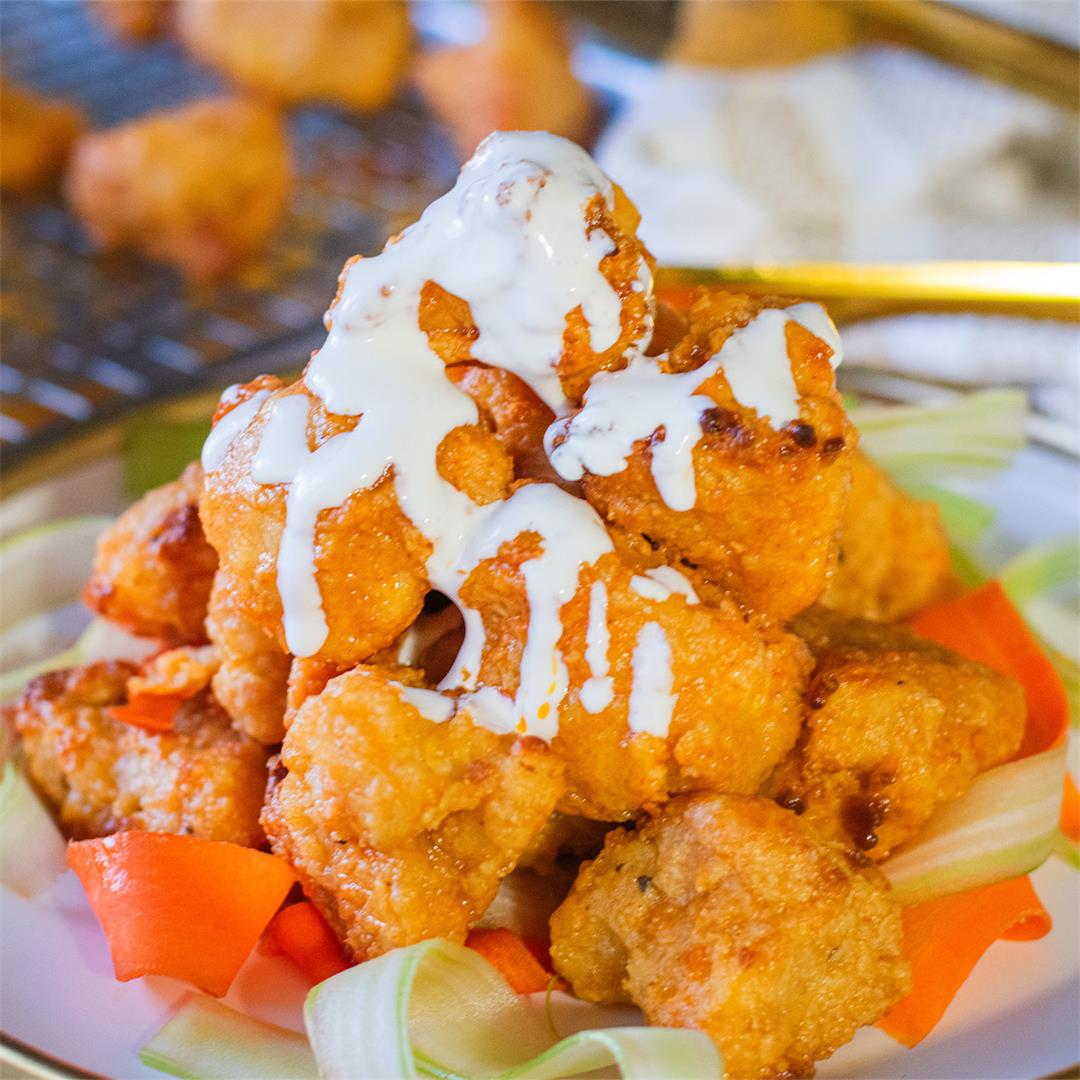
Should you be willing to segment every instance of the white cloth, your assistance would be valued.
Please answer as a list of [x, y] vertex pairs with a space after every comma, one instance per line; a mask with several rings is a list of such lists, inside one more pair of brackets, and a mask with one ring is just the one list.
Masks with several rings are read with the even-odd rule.
[[637, 94], [609, 126], [596, 151], [601, 165], [623, 185], [643, 213], [641, 234], [662, 263], [697, 265], [837, 260], [852, 261], [989, 258], [1075, 260], [1080, 256], [1080, 236], [1068, 174], [1074, 167], [1077, 143], [1076, 116], [1030, 96], [902, 48], [876, 46], [817, 58], [791, 67], [763, 70], [719, 70], [670, 66], [642, 79]]
[[899, 316], [864, 321], [847, 326], [843, 333], [845, 364], [903, 373], [937, 381], [973, 385], [1015, 385], [1030, 388], [1032, 403], [1044, 412], [1080, 426], [1080, 327], [1071, 323], [1012, 317], [937, 313]]

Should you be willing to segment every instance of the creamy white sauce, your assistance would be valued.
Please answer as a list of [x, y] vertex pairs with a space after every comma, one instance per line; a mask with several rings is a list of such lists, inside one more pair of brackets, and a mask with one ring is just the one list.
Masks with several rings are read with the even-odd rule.
[[[602, 521], [590, 505], [552, 484], [530, 484], [519, 489], [507, 500], [485, 507], [455, 569], [461, 583], [478, 564], [497, 555], [503, 544], [525, 533], [536, 533], [541, 539], [542, 553], [521, 564], [529, 613], [528, 630], [520, 663], [520, 684], [514, 701], [519, 729], [549, 740], [557, 730], [558, 708], [568, 689], [568, 671], [557, 645], [563, 631], [559, 610], [576, 593], [581, 567], [592, 564], [614, 548]], [[455, 663], [440, 687], [474, 687], [484, 644], [483, 626], [478, 616], [471, 621], [466, 607], [466, 637]]]
[[[204, 443], [201, 454], [201, 463], [206, 472], [214, 471], [222, 465], [233, 442], [249, 425], [254, 418], [262, 403], [269, 395], [269, 390], [259, 390], [248, 399], [225, 414], [214, 426]], [[240, 388], [237, 383], [226, 389], [221, 396], [221, 402], [227, 404], [234, 400]]]
[[600, 373], [593, 379], [578, 414], [555, 422], [547, 431], [544, 441], [553, 467], [566, 480], [579, 481], [586, 472], [606, 477], [623, 471], [636, 441], [650, 440], [652, 473], [659, 495], [672, 510], [691, 510], [697, 499], [692, 451], [702, 436], [701, 417], [715, 403], [697, 390], [719, 371], [723, 371], [735, 398], [744, 406], [753, 409], [777, 430], [799, 416], [799, 402], [787, 351], [785, 326], [793, 320], [823, 340], [833, 350], [832, 363], [839, 364], [841, 356], [839, 337], [829, 317], [818, 304], [804, 303], [785, 309], [765, 309], [750, 324], [733, 332], [716, 355], [692, 372], [664, 373], [659, 359], [639, 355], [622, 371]]
[[682, 573], [669, 565], [646, 570], [644, 575], [634, 575], [630, 582], [631, 589], [643, 598], [657, 602], [662, 602], [674, 594], [681, 594], [689, 604], [697, 604], [699, 600], [693, 586]]
[[663, 737], [667, 736], [675, 704], [671, 648], [662, 627], [657, 622], [648, 622], [639, 631], [632, 657], [633, 674], [629, 708], [628, 726], [632, 732], [644, 732]]
[[594, 714], [599, 713], [610, 704], [614, 697], [613, 681], [608, 674], [609, 668], [608, 652], [610, 639], [607, 616], [607, 590], [603, 581], [596, 581], [591, 585], [588, 624], [587, 622], [585, 659], [591, 674], [580, 690], [580, 700], [587, 711]]
[[426, 719], [434, 723], [444, 723], [452, 717], [457, 704], [453, 698], [433, 690], [407, 686], [397, 683], [392, 683], [398, 690], [400, 698], [415, 709]]

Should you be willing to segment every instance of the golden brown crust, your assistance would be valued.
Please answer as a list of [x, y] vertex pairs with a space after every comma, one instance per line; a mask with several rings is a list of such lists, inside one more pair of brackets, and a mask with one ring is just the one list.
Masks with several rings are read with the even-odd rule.
[[726, 1075], [734, 1077], [809, 1076], [815, 1063], [851, 1038], [858, 1027], [876, 1021], [908, 988], [908, 964], [903, 960], [900, 912], [881, 873], [818, 837], [795, 816], [762, 799], [715, 795], [681, 797], [635, 831], [612, 830], [598, 859], [584, 865], [570, 895], [552, 917], [552, 959], [580, 997], [603, 1002], [633, 1000], [653, 1025], [699, 1028], [711, 1036], [723, 1054]]
[[362, 111], [377, 110], [389, 102], [399, 84], [413, 42], [407, 4], [400, 0], [309, 0], [269, 4], [264, 0], [179, 0], [176, 18], [178, 34], [193, 55], [264, 97], [288, 104], [323, 101]]
[[290, 168], [287, 138], [281, 116], [268, 106], [236, 97], [202, 101], [150, 115], [109, 130], [87, 134], [76, 143], [66, 184], [69, 203], [97, 244], [106, 249], [129, 248], [175, 266], [196, 282], [225, 278], [264, 246], [282, 214], [288, 192]]
[[858, 450], [852, 456], [852, 483], [849, 503], [841, 526], [839, 559], [832, 577], [820, 600], [824, 606], [850, 616], [883, 621], [900, 620], [948, 594], [957, 586], [951, 567], [948, 539], [935, 503], [914, 499], [895, 485], [885, 472]]
[[205, 689], [181, 703], [173, 732], [153, 733], [112, 718], [108, 708], [126, 703], [128, 681], [138, 674], [136, 666], [122, 662], [109, 662], [47, 674], [30, 683], [14, 712], [15, 729], [21, 734], [29, 773], [58, 813], [64, 832], [77, 839], [134, 829], [171, 832], [259, 847], [264, 839], [258, 820], [266, 781], [266, 750], [229, 727], [228, 718]]
[[99, 538], [92, 574], [84, 593], [84, 601], [99, 614], [138, 635], [158, 639], [171, 644], [200, 644], [207, 640], [204, 624], [209, 594], [218, 558], [204, 536], [198, 510], [202, 481], [202, 467], [193, 462], [177, 480], [150, 491], [131, 507]]
[[[432, 546], [399, 508], [392, 475], [387, 473], [370, 488], [355, 491], [343, 504], [318, 515], [315, 549], [316, 575], [329, 630], [326, 642], [312, 658], [344, 671], [391, 644], [419, 616], [428, 587], [426, 565]], [[268, 410], [264, 407], [244, 432], [235, 439], [221, 467], [206, 476], [200, 510], [208, 540], [220, 552], [222, 585], [235, 612], [276, 639], [282, 653], [288, 649], [282, 625], [282, 607], [277, 585], [277, 555], [285, 519], [286, 486], [258, 484], [251, 476], [251, 463], [259, 445]], [[439, 447], [438, 463], [441, 475], [480, 505], [504, 496], [512, 479], [512, 462], [494, 434], [481, 425], [454, 428]], [[304, 394], [311, 404], [307, 439], [312, 450], [357, 424], [359, 418], [331, 415], [301, 381], [273, 393], [270, 401], [294, 394]]]
[[562, 789], [562, 765], [540, 740], [496, 735], [463, 716], [435, 724], [402, 699], [391, 678], [399, 672], [360, 667], [331, 681], [322, 693], [303, 703], [290, 727], [281, 751], [281, 775], [270, 792], [262, 820], [274, 850], [293, 864], [304, 888], [358, 960], [435, 935], [459, 941], [489, 905], [501, 881], [548, 818]]
[[[625, 820], [643, 807], [657, 806], [675, 792], [701, 789], [753, 793], [793, 744], [801, 722], [801, 697], [810, 665], [806, 649], [793, 636], [745, 618], [729, 600], [724, 607], [689, 604], [677, 593], [658, 603], [637, 593], [627, 568], [612, 553], [581, 573], [576, 591], [561, 610], [563, 633], [558, 645], [569, 677], [569, 692], [559, 707], [559, 727], [551, 746], [567, 764], [567, 792], [560, 809], [604, 821]], [[516, 692], [529, 612], [521, 564], [540, 552], [536, 534], [524, 534], [474, 570], [462, 588], [462, 601], [482, 614], [486, 642], [478, 675], [481, 686], [493, 686], [511, 696]], [[628, 725], [634, 675], [633, 653], [644, 627], [652, 622], [662, 630], [670, 650], [675, 701], [668, 735], [631, 732]], [[593, 671], [585, 659], [591, 588], [595, 580], [603, 582], [607, 596], [608, 653], [613, 695], [610, 703], [595, 713], [588, 710], [581, 697]]]
[[6, 80], [0, 80], [0, 189], [31, 195], [49, 188], [61, 173], [73, 144], [84, 128], [85, 122], [79, 110], [65, 103], [36, 94], [16, 86]]
[[[587, 498], [608, 522], [644, 537], [752, 609], [783, 621], [815, 601], [824, 589], [837, 557], [837, 535], [847, 503], [850, 480], [850, 451], [858, 437], [846, 417], [835, 385], [829, 347], [796, 323], [788, 323], [787, 340], [792, 372], [800, 397], [800, 419], [779, 431], [736, 401], [721, 371], [706, 381], [698, 392], [716, 402], [702, 417], [702, 437], [693, 451], [697, 498], [691, 511], [674, 511], [663, 501], [652, 478], [650, 440], [637, 442], [624, 470], [609, 477], [586, 474], [582, 484]], [[664, 367], [671, 371], [693, 371], [717, 352], [735, 329], [746, 325], [766, 307], [785, 305], [734, 294], [703, 292], [690, 311], [690, 332], [671, 351]]]
[[123, 41], [140, 43], [150, 41], [162, 35], [168, 25], [172, 6], [170, 0], [91, 0], [90, 7], [95, 17], [115, 36]]
[[854, 620], [817, 608], [801, 615], [794, 627], [814, 651], [816, 666], [807, 697], [809, 706], [805, 726], [795, 752], [777, 769], [764, 792], [801, 813], [808, 824], [822, 834], [860, 850], [874, 860], [884, 859], [893, 848], [915, 835], [937, 809], [962, 795], [978, 773], [1009, 759], [1020, 746], [1026, 715], [1022, 688], [1012, 680], [899, 627]]
[[418, 57], [413, 69], [414, 79], [437, 117], [447, 125], [463, 158], [469, 157], [479, 142], [492, 131], [542, 130], [585, 144], [595, 115], [591, 94], [575, 77], [570, 67], [570, 48], [560, 19], [552, 9], [537, 0], [501, 0], [484, 5], [489, 27], [481, 42], [464, 48], [429, 51]]

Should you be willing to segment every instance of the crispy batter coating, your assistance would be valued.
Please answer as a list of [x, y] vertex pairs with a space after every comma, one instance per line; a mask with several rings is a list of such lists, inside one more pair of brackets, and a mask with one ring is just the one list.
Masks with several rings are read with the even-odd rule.
[[852, 483], [849, 504], [841, 526], [839, 559], [834, 573], [820, 601], [825, 606], [850, 616], [883, 621], [899, 620], [946, 596], [955, 586], [948, 541], [937, 506], [931, 502], [914, 499], [895, 485], [885, 472], [865, 455], [857, 451], [852, 456]]
[[483, 5], [489, 23], [483, 40], [464, 48], [433, 50], [420, 55], [414, 67], [414, 78], [435, 114], [447, 125], [463, 158], [470, 156], [480, 141], [492, 131], [542, 130], [586, 144], [593, 123], [594, 109], [591, 93], [573, 74], [570, 64], [570, 47], [562, 22], [554, 10], [535, 0], [500, 0]]
[[206, 689], [182, 703], [172, 732], [150, 732], [113, 718], [108, 709], [127, 700], [127, 682], [138, 674], [135, 666], [124, 662], [107, 662], [43, 675], [29, 684], [14, 712], [15, 729], [21, 734], [30, 776], [58, 811], [65, 833], [78, 839], [134, 829], [170, 832], [257, 846], [264, 841], [258, 819], [266, 782], [266, 750], [236, 731]]
[[303, 0], [180, 0], [177, 10], [177, 28], [182, 41], [198, 59], [220, 69], [241, 84], [266, 97], [290, 105], [320, 100], [363, 111], [381, 109], [392, 97], [403, 74], [413, 40], [407, 5], [401, 0]]
[[217, 647], [221, 661], [212, 683], [214, 696], [232, 719], [237, 728], [258, 741], [269, 744], [279, 743], [283, 737], [287, 686], [291, 659], [275, 638], [246, 616], [223, 575], [215, 576], [205, 627], [210, 638]]
[[[354, 492], [342, 505], [319, 514], [315, 548], [316, 574], [329, 631], [325, 644], [313, 658], [344, 671], [389, 645], [416, 620], [428, 589], [426, 565], [431, 545], [399, 508], [392, 475], [386, 474], [371, 487]], [[277, 554], [285, 519], [286, 485], [261, 485], [252, 478], [251, 467], [268, 414], [266, 403], [245, 431], [235, 439], [221, 467], [205, 476], [200, 512], [208, 540], [220, 553], [222, 588], [229, 590], [232, 608], [278, 641], [281, 651], [287, 650], [277, 581]], [[481, 425], [454, 428], [440, 445], [437, 463], [441, 476], [481, 505], [505, 496], [512, 479], [513, 463], [494, 434]], [[294, 394], [305, 394], [312, 404], [307, 436], [312, 450], [356, 424], [360, 418], [329, 414], [301, 381], [272, 393], [271, 400]]]
[[0, 187], [5, 191], [33, 193], [45, 188], [59, 176], [73, 144], [84, 128], [84, 121], [80, 112], [72, 106], [33, 93], [0, 79]]
[[168, 23], [172, 6], [169, 0], [91, 0], [90, 7], [95, 17], [116, 37], [123, 41], [134, 42], [147, 42], [161, 36]]
[[899, 627], [849, 619], [819, 608], [803, 614], [794, 625], [815, 654], [816, 666], [809, 690], [807, 720], [796, 750], [769, 780], [765, 793], [801, 813], [808, 824], [823, 834], [854, 847], [877, 861], [918, 831], [936, 810], [965, 792], [977, 774], [1012, 757], [1019, 746], [1026, 721], [1023, 689], [1014, 681]]
[[[645, 292], [641, 288], [641, 270], [643, 261], [653, 271], [655, 260], [635, 234], [641, 218], [636, 208], [618, 185], [613, 184], [613, 209], [609, 212], [602, 196], [596, 195], [583, 212], [587, 231], [601, 230], [610, 237], [614, 249], [600, 261], [600, 270], [620, 298], [620, 335], [610, 347], [598, 353], [592, 349], [589, 326], [579, 305], [566, 314], [562, 353], [554, 365], [559, 374], [562, 391], [571, 402], [579, 402], [594, 375], [600, 371], [620, 369], [626, 365], [628, 351], [637, 344], [648, 342], [652, 336], [653, 322]], [[432, 348], [447, 365], [476, 360], [470, 348], [479, 335], [468, 304], [429, 280], [421, 294], [419, 326], [427, 335]]]
[[87, 134], [76, 143], [66, 184], [69, 203], [97, 244], [106, 249], [129, 248], [174, 266], [195, 281], [217, 280], [227, 276], [263, 247], [284, 210], [289, 184], [289, 150], [283, 121], [272, 108], [248, 100], [223, 98], [203, 101], [150, 115], [109, 130]]
[[633, 832], [611, 831], [599, 858], [583, 867], [570, 895], [552, 917], [552, 957], [579, 997], [602, 1002], [633, 1000], [652, 1024], [704, 1029], [724, 1055], [726, 1075], [733, 1077], [810, 1076], [815, 1063], [852, 1038], [857, 1028], [875, 1021], [908, 989], [909, 968], [903, 958], [900, 912], [881, 873], [818, 837], [798, 818], [763, 799], [697, 794], [678, 799]]
[[291, 862], [305, 890], [356, 958], [361, 960], [435, 935], [462, 941], [470, 925], [487, 909], [504, 877], [548, 818], [562, 790], [562, 764], [538, 739], [496, 735], [462, 715], [440, 724], [428, 719], [405, 699], [392, 677], [416, 680], [406, 671], [359, 667], [335, 679], [300, 708], [287, 733], [280, 758], [285, 774], [272, 788], [262, 819], [273, 849]]
[[[563, 632], [558, 645], [567, 669], [570, 690], [559, 708], [559, 728], [551, 746], [567, 763], [568, 792], [559, 809], [603, 821], [624, 820], [678, 792], [704, 789], [752, 794], [793, 745], [801, 722], [803, 689], [811, 664], [805, 647], [794, 636], [745, 617], [730, 600], [724, 607], [689, 603], [677, 592], [657, 601], [637, 591], [656, 583], [634, 578], [613, 553], [581, 573], [576, 592], [561, 610]], [[523, 534], [473, 571], [460, 592], [464, 601], [482, 614], [486, 637], [478, 683], [516, 694], [529, 612], [521, 564], [539, 553], [536, 534]], [[593, 582], [600, 581], [605, 592], [611, 698], [594, 712], [587, 685], [594, 674], [586, 657]], [[644, 641], [654, 654], [665, 642], [670, 654], [670, 726], [650, 733], [643, 725], [662, 722], [662, 704], [647, 704], [648, 688], [641, 680], [645, 660], [635, 660], [634, 652]]]
[[99, 538], [91, 577], [84, 591], [84, 602], [99, 614], [138, 635], [158, 639], [171, 644], [206, 642], [204, 623], [212, 580], [217, 566], [217, 556], [204, 537], [198, 507], [202, 483], [202, 466], [193, 462], [177, 480], [150, 491], [131, 507]]
[[[691, 511], [673, 511], [660, 496], [652, 477], [650, 440], [638, 441], [624, 470], [611, 476], [584, 475], [585, 496], [608, 521], [644, 536], [674, 564], [698, 570], [748, 607], [782, 621], [808, 606], [822, 593], [837, 558], [837, 532], [846, 507], [850, 482], [850, 450], [857, 437], [845, 414], [836, 391], [829, 347], [796, 323], [788, 323], [787, 340], [792, 373], [801, 398], [800, 419], [779, 431], [736, 401], [722, 372], [707, 380], [698, 392], [717, 403], [702, 415], [702, 437], [693, 451], [697, 500]], [[747, 296], [704, 291], [690, 311], [690, 332], [671, 351], [665, 367], [672, 371], [692, 371], [714, 355], [735, 329], [745, 325], [770, 304]]]
[[474, 400], [513, 460], [515, 478], [553, 482], [569, 488], [551, 466], [544, 448], [544, 434], [555, 418], [552, 410], [518, 376], [507, 370], [476, 363], [465, 362], [447, 366], [447, 377]]

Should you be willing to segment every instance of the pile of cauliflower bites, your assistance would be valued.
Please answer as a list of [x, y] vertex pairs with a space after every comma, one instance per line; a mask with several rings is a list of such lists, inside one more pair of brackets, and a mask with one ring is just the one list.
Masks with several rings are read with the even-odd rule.
[[[877, 864], [986, 770], [1015, 754], [1025, 724], [1022, 690], [1008, 679], [918, 638], [896, 622], [955, 588], [935, 508], [908, 498], [862, 453], [835, 386], [831, 345], [778, 302], [705, 291], [682, 313], [652, 299], [634, 208], [616, 187], [558, 221], [583, 243], [606, 238], [599, 269], [618, 302], [618, 340], [597, 350], [581, 305], [560, 311], [563, 344], [542, 387], [482, 352], [487, 309], [456, 294], [435, 260], [407, 329], [438, 360], [430, 391], [468, 402], [467, 417], [440, 439], [433, 465], [453, 498], [501, 525], [476, 539], [452, 603], [434, 581], [442, 523], [418, 513], [407, 458], [321, 504], [306, 548], [295, 529], [307, 488], [284, 479], [287, 417], [300, 416], [293, 456], [316, 463], [362, 427], [364, 409], [330, 409], [326, 367], [289, 384], [267, 375], [224, 396], [208, 456], [133, 506], [102, 536], [85, 600], [97, 614], [163, 646], [142, 666], [116, 661], [47, 675], [30, 684], [13, 714], [30, 772], [73, 838], [147, 828], [268, 847], [291, 863], [307, 895], [358, 962], [435, 935], [459, 941], [483, 918], [508, 874], [520, 887], [563, 874], [562, 900], [550, 919], [552, 959], [576, 995], [594, 1002], [634, 1002], [652, 1024], [702, 1028], [718, 1043], [731, 1076], [803, 1075], [907, 992], [899, 909]], [[617, 398], [623, 373], [687, 382], [703, 367], [694, 429], [678, 448], [671, 422], [632, 441], [615, 467], [566, 467], [587, 415]], [[748, 330], [779, 318], [782, 364], [797, 391], [798, 415], [779, 428], [739, 398], [734, 375], [713, 361]], [[355, 333], [349, 276], [410, 264], [420, 241], [410, 229], [381, 256], [346, 267], [331, 334]], [[171, 730], [152, 732], [124, 722], [109, 710], [159, 692], [184, 699]], [[303, 651], [288, 607], [302, 592], [291, 559], [309, 560], [321, 637]], [[502, 723], [492, 713], [519, 701], [534, 670], [551, 677], [554, 709]], [[386, 440], [425, 439], [425, 384], [385, 430]], [[503, 186], [491, 214], [518, 212], [518, 190]], [[590, 538], [589, 558], [560, 559], [570, 536]], [[663, 472], [664, 454], [680, 452], [688, 472]], [[690, 483], [690, 506], [670, 492]]]

